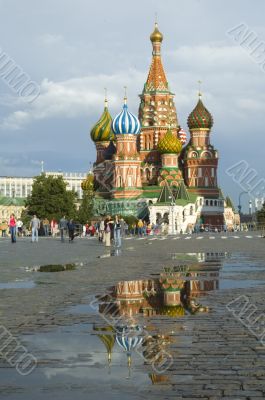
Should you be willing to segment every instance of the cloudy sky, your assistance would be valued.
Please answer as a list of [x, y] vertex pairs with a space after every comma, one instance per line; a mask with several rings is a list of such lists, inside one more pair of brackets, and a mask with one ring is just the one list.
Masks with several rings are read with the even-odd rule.
[[[46, 170], [81, 171], [85, 173], [95, 158], [95, 150], [89, 136], [90, 129], [102, 112], [104, 96], [104, 86], [108, 88], [109, 105], [112, 116], [121, 109], [123, 94], [123, 86], [127, 85], [130, 111], [138, 113], [139, 97], [146, 79], [151, 59], [151, 46], [149, 36], [153, 29], [155, 13], [158, 14], [159, 29], [164, 33], [163, 52], [163, 62], [171, 89], [176, 95], [175, 101], [180, 124], [186, 129], [186, 121], [197, 100], [198, 80], [202, 80], [203, 101], [213, 115], [215, 123], [212, 132], [212, 143], [218, 148], [220, 156], [219, 181], [225, 193], [231, 194], [236, 204], [242, 188], [225, 173], [226, 169], [240, 160], [244, 160], [257, 171], [257, 179], [263, 179], [265, 138], [264, 128], [265, 104], [265, 69], [261, 65], [265, 55], [251, 54], [255, 46], [265, 42], [265, 28], [264, 24], [265, 4], [263, 0], [250, 1], [246, 0], [224, 0], [219, 2], [210, 0], [151, 0], [128, 2], [117, 0], [44, 0], [0, 0], [0, 107], [0, 175], [37, 175], [40, 170], [40, 161], [44, 160]], [[40, 94], [31, 104], [28, 97], [22, 96], [4, 80], [3, 54], [40, 86]], [[256, 41], [246, 40], [245, 46], [239, 44], [240, 33], [226, 33], [244, 22]]]

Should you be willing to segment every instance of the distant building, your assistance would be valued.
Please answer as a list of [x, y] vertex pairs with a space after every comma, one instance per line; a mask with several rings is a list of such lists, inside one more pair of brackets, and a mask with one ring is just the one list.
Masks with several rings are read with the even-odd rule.
[[[24, 208], [24, 202], [27, 197], [31, 194], [34, 177], [16, 177], [0, 176], [0, 221], [8, 219], [11, 213], [14, 213], [18, 219], [21, 215], [22, 211]], [[68, 173], [58, 172], [44, 172], [46, 176], [62, 176], [64, 180], [67, 185], [67, 190], [72, 190], [76, 192], [78, 199], [82, 199], [82, 193], [81, 184], [84, 179], [87, 175], [85, 173], [75, 172]]]

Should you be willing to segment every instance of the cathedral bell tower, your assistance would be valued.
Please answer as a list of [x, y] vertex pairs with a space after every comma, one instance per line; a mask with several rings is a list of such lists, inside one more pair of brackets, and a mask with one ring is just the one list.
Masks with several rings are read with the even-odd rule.
[[125, 94], [123, 109], [114, 119], [112, 123], [112, 129], [115, 135], [116, 141], [116, 152], [113, 157], [113, 186], [112, 197], [120, 199], [127, 198], [134, 198], [138, 196], [142, 193], [142, 187], [140, 167], [141, 163], [140, 156], [137, 150], [137, 137], [140, 131], [140, 122], [136, 116], [129, 112], [127, 104], [127, 98]]
[[[158, 30], [158, 26], [156, 22], [155, 28], [150, 37], [153, 49], [152, 56], [152, 60], [147, 79], [140, 97], [139, 118], [142, 128], [138, 140], [138, 148], [140, 152], [141, 159], [143, 163], [152, 164], [161, 164], [160, 154], [157, 149], [157, 145], [160, 139], [162, 139], [168, 130], [168, 121], [171, 120], [171, 128], [173, 135], [177, 136], [179, 127], [174, 100], [174, 94], [170, 91], [161, 58], [161, 46], [163, 39], [163, 34]], [[148, 184], [148, 178], [143, 176], [143, 182]]]
[[187, 121], [191, 136], [189, 144], [186, 146], [183, 160], [184, 162], [184, 176], [186, 184], [191, 190], [205, 197], [209, 196], [218, 198], [219, 194], [219, 190], [217, 186], [217, 177], [218, 155], [217, 151], [210, 142], [210, 134], [213, 124], [213, 120], [212, 116], [203, 103], [201, 99], [201, 95], [199, 92], [199, 98], [196, 106], [189, 116]]

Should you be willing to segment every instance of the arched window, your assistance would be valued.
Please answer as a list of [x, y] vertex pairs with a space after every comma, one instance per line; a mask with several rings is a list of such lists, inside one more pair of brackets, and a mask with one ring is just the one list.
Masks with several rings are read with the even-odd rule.
[[193, 206], [190, 206], [190, 215], [193, 215]]
[[210, 206], [213, 206], [213, 202], [214, 201], [210, 200]]
[[214, 201], [214, 206], [217, 206], [217, 200]]
[[205, 202], [207, 207], [209, 205], [209, 201], [207, 200]]
[[147, 167], [146, 172], [146, 177], [149, 182], [150, 179], [150, 171]]

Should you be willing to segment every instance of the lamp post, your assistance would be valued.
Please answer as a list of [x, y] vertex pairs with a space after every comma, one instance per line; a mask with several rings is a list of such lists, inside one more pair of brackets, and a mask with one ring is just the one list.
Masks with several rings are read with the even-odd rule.
[[249, 215], [252, 215], [252, 201], [250, 198], [249, 203]]
[[248, 193], [247, 191], [242, 191], [239, 195], [238, 211], [239, 212], [240, 224], [240, 232], [241, 230], [241, 208], [242, 210], [241, 201], [241, 196], [245, 194], [249, 194]]

